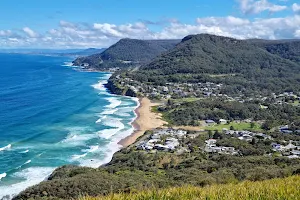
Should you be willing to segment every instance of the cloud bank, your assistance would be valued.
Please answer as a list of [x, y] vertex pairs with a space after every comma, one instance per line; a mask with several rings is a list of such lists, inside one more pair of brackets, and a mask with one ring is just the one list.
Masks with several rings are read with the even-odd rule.
[[[99, 47], [107, 47], [122, 38], [151, 39], [180, 39], [188, 35], [193, 34], [206, 33], [237, 38], [240, 39], [254, 38], [273, 39], [300, 38], [300, 5], [295, 3], [289, 8], [292, 13], [290, 16], [282, 17], [254, 18], [247, 17], [248, 14], [255, 14], [263, 12], [279, 12], [288, 9], [287, 6], [273, 4], [266, 0], [238, 0], [242, 15], [239, 17], [232, 16], [218, 17], [210, 17], [196, 18], [192, 24], [182, 23], [177, 19], [170, 20], [166, 20], [162, 23], [157, 24], [146, 20], [140, 20], [136, 22], [117, 25], [109, 23], [75, 23], [67, 21], [60, 21], [57, 27], [42, 33], [37, 32], [29, 27], [24, 27], [19, 30], [0, 30], [0, 46], [11, 48], [25, 47], [58, 48], [76, 48]], [[150, 28], [154, 25], [163, 27], [155, 31]]]

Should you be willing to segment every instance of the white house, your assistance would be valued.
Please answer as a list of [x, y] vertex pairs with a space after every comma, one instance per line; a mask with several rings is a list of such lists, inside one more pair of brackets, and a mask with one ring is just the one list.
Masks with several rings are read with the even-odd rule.
[[226, 124], [227, 122], [227, 120], [223, 119], [221, 119], [219, 120], [220, 124]]

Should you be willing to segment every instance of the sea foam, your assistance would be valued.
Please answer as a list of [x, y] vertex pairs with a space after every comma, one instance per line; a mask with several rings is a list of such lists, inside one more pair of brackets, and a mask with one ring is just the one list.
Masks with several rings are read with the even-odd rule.
[[[35, 185], [46, 179], [52, 172], [55, 168], [45, 167], [32, 167], [23, 170], [19, 172], [12, 174], [13, 177], [21, 179], [25, 179], [26, 180], [9, 186], [0, 186], [0, 199], [4, 198], [9, 199], [16, 195], [25, 189], [30, 186]], [[10, 198], [5, 198], [8, 197]]]
[[120, 109], [117, 108], [115, 109], [106, 109], [100, 114], [105, 115], [111, 115], [115, 113]]
[[65, 63], [61, 66], [73, 67], [77, 67], [78, 66], [74, 66], [72, 62], [63, 62]]
[[120, 132], [120, 129], [118, 128], [114, 129], [105, 129], [97, 132], [99, 136], [99, 137], [107, 139], [111, 138], [112, 136], [118, 133], [119, 130]]
[[106, 89], [104, 85], [107, 84], [107, 80], [102, 80], [97, 83], [90, 86], [94, 87], [93, 88], [101, 91], [105, 91]]
[[0, 173], [0, 182], [1, 180], [1, 179], [6, 177], [7, 174], [6, 173], [2, 173], [1, 175]]
[[68, 127], [70, 128], [66, 128], [66, 129], [69, 133], [65, 139], [60, 142], [60, 144], [62, 144], [65, 146], [73, 146], [84, 145], [86, 141], [96, 138], [97, 138], [97, 134], [93, 133], [93, 131], [88, 127]]
[[105, 99], [107, 100], [111, 103], [108, 105], [104, 107], [108, 108], [112, 108], [110, 109], [118, 107], [122, 102], [123, 101], [116, 99], [118, 98], [112, 97], [108, 98]]
[[123, 129], [124, 127], [124, 125], [121, 121], [121, 119], [115, 118], [105, 118], [102, 122], [102, 124], [108, 127], [116, 127], [120, 129]]
[[10, 144], [4, 147], [0, 148], [0, 152], [3, 151], [11, 149], [12, 145]]
[[29, 152], [29, 150], [24, 150], [26, 151], [21, 151], [20, 153], [24, 154]]

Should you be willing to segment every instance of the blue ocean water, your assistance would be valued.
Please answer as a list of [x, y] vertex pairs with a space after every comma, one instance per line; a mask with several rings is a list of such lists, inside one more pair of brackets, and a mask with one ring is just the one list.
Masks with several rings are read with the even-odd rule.
[[3, 196], [18, 193], [27, 187], [38, 183], [46, 178], [56, 167], [67, 164], [73, 164], [94, 167], [109, 162], [112, 156], [121, 147], [117, 143], [123, 138], [133, 133], [132, 121], [136, 117], [134, 111], [138, 104], [137, 99], [113, 95], [107, 92], [103, 86], [109, 77], [110, 73], [80, 72], [63, 64], [71, 60], [70, 58], [11, 54], [0, 54], [0, 183], [0, 200]]

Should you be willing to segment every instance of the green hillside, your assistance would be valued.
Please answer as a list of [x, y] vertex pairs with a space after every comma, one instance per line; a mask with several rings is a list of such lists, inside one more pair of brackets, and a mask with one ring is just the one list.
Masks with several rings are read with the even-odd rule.
[[283, 58], [291, 60], [296, 62], [300, 62], [300, 40], [274, 40], [276, 41], [268, 40], [249, 40], [250, 43], [262, 48], [273, 54], [280, 56]]
[[79, 58], [74, 61], [74, 65], [83, 65], [84, 63], [89, 64], [89, 68], [102, 69], [106, 69], [116, 67], [123, 67], [140, 65], [146, 63], [155, 57], [168, 50], [174, 47], [181, 40], [148, 40], [126, 39], [121, 39], [120, 41], [110, 47], [102, 53], [92, 55], [87, 57], [83, 57]]
[[289, 178], [279, 179], [274, 179], [265, 181], [251, 182], [248, 181], [237, 184], [215, 185], [203, 188], [197, 187], [190, 187], [188, 186], [176, 188], [172, 188], [161, 190], [148, 190], [142, 191], [135, 193], [125, 194], [127, 193], [119, 194], [112, 194], [108, 196], [104, 197], [90, 197], [80, 198], [80, 200], [180, 200], [221, 200], [265, 200], [270, 199], [274, 200], [285, 199], [294, 200], [299, 199], [300, 195], [300, 176], [294, 176]]
[[204, 34], [199, 35], [193, 35], [185, 37], [177, 46], [166, 53], [158, 57], [148, 64], [143, 66], [140, 70], [133, 75], [134, 78], [142, 82], [152, 82], [155, 84], [163, 84], [167, 82], [204, 82], [208, 81], [218, 83], [223, 83], [227, 85], [227, 92], [233, 92], [245, 90], [250, 91], [260, 90], [264, 92], [270, 91], [274, 92], [291, 91], [300, 91], [300, 64], [296, 62], [289, 56], [284, 56], [279, 49], [275, 49], [267, 51], [264, 47], [253, 44], [249, 41]]

